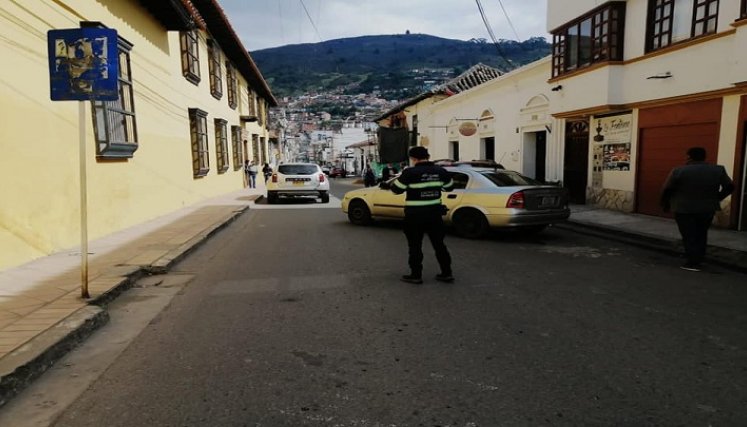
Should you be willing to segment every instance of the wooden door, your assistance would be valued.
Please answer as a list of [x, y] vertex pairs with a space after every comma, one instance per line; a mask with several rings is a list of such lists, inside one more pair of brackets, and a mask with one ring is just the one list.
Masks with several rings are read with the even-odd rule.
[[577, 204], [585, 204], [588, 172], [589, 144], [589, 126], [588, 121], [573, 121], [566, 123], [565, 142], [564, 187], [568, 189], [570, 202]]

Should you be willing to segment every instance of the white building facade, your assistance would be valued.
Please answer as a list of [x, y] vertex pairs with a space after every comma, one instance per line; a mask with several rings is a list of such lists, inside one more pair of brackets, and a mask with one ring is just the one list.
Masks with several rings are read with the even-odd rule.
[[724, 201], [716, 219], [718, 226], [747, 230], [747, 215], [745, 207], [745, 130], [747, 120], [747, 2], [740, 0], [639, 0], [601, 2], [593, 0], [562, 1], [548, 0], [548, 31], [554, 36], [550, 80], [550, 113], [559, 121], [554, 138], [562, 146], [563, 182], [570, 190], [574, 202], [651, 215], [666, 216], [658, 202], [661, 187], [669, 171], [684, 162], [686, 149], [702, 145], [708, 152], [708, 161], [724, 165], [738, 187], [732, 197]]

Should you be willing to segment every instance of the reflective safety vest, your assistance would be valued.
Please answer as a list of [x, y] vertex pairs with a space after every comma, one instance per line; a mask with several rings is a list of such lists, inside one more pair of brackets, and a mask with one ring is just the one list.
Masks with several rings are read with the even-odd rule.
[[452, 191], [454, 184], [448, 172], [443, 168], [434, 164], [433, 162], [420, 162], [414, 166], [403, 170], [402, 174], [393, 181], [391, 189], [395, 194], [401, 194], [406, 192], [406, 198], [405, 207], [411, 207], [436, 206], [441, 205], [441, 191]]

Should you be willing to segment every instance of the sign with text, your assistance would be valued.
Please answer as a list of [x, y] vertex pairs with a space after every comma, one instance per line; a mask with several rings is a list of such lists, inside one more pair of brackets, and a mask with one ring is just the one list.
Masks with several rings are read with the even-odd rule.
[[[632, 114], [623, 114], [609, 117], [595, 118], [592, 122], [592, 128], [597, 132], [593, 137], [593, 142], [601, 144], [625, 144], [631, 142], [632, 128]], [[596, 128], [594, 125], [596, 121]]]
[[50, 96], [52, 101], [73, 100], [95, 100], [110, 101], [118, 99], [118, 45], [117, 33], [115, 29], [95, 28], [77, 28], [73, 29], [51, 30], [47, 32], [50, 75]]

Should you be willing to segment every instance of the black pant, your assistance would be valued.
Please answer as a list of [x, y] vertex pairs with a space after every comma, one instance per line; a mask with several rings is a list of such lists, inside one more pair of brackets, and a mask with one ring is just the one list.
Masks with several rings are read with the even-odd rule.
[[688, 263], [697, 265], [702, 262], [705, 256], [707, 243], [707, 233], [713, 219], [714, 213], [675, 213], [675, 219], [682, 237], [686, 257]]
[[441, 206], [429, 207], [406, 208], [405, 212], [404, 231], [408, 241], [409, 253], [408, 263], [411, 270], [411, 274], [418, 277], [422, 276], [422, 264], [423, 258], [422, 243], [424, 235], [427, 234], [434, 249], [442, 274], [451, 275], [451, 258], [444, 241], [445, 232], [442, 217]]

